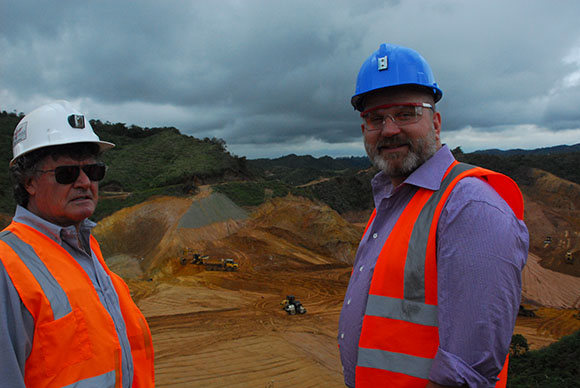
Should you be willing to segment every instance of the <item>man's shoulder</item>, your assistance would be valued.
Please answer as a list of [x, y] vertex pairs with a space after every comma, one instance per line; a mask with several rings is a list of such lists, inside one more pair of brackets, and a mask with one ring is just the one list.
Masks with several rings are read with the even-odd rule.
[[452, 205], [457, 206], [463, 206], [474, 203], [479, 204], [482, 206], [489, 205], [506, 211], [510, 208], [506, 202], [490, 184], [485, 180], [479, 177], [473, 176], [466, 176], [458, 181], [452, 190], [445, 207]]

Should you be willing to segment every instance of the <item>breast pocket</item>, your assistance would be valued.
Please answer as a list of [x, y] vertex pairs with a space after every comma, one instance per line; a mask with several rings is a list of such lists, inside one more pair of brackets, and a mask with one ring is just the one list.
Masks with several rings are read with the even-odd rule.
[[60, 319], [44, 324], [37, 326], [35, 333], [35, 340], [39, 341], [41, 353], [44, 359], [44, 366], [47, 376], [53, 376], [66, 367], [74, 365], [91, 358], [93, 354], [86, 321], [80, 309], [76, 308]]

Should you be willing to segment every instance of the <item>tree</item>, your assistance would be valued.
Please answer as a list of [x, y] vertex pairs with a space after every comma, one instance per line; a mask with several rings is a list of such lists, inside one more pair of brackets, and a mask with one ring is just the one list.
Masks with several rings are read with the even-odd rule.
[[529, 346], [527, 340], [524, 336], [520, 334], [517, 334], [512, 336], [512, 338], [510, 346], [510, 356], [512, 357], [516, 357], [520, 356], [524, 354], [529, 350]]

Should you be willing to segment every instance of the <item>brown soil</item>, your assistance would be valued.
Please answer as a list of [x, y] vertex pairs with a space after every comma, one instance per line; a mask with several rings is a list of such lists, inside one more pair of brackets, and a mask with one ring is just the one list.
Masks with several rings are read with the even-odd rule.
[[[117, 213], [101, 222], [95, 231], [112, 267], [125, 275], [135, 299], [147, 318], [152, 330], [156, 357], [156, 383], [161, 387], [344, 387], [336, 337], [339, 316], [362, 226], [352, 224], [327, 207], [301, 198], [291, 197], [272, 200], [243, 217], [224, 221], [212, 222], [212, 217], [221, 218], [223, 214], [209, 216], [206, 226], [195, 228], [179, 227], [180, 220], [194, 204], [198, 206], [201, 198], [211, 202], [213, 197], [206, 192], [202, 197], [186, 199], [159, 198]], [[576, 297], [580, 279], [541, 268], [538, 256], [531, 255], [523, 275], [523, 297], [527, 307], [536, 309], [536, 317], [518, 317], [516, 332], [524, 335], [533, 349], [544, 346], [580, 328], [580, 321], [574, 317], [579, 306]], [[185, 246], [213, 258], [233, 257], [241, 266], [238, 272], [205, 271], [202, 265], [179, 264], [179, 257]], [[281, 308], [280, 303], [289, 294], [295, 295], [309, 311], [304, 315], [289, 316]]]
[[[540, 257], [541, 266], [563, 273], [580, 277], [580, 185], [561, 179], [544, 171], [536, 169], [530, 169], [530, 177], [533, 182], [532, 186], [522, 186], [525, 202], [525, 221], [530, 233], [530, 251]], [[569, 250], [572, 256], [572, 261], [566, 260], [566, 254]], [[549, 238], [550, 242], [545, 241]]]

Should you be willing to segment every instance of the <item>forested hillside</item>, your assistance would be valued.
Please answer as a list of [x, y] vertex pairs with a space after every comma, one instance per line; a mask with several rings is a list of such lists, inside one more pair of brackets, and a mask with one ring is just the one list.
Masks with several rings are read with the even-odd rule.
[[[121, 208], [139, 203], [153, 195], [188, 195], [196, 192], [198, 185], [211, 183], [217, 191], [223, 192], [241, 206], [257, 206], [270, 197], [284, 196], [290, 193], [322, 201], [341, 213], [371, 209], [373, 205], [371, 193], [370, 180], [376, 171], [365, 157], [336, 158], [289, 155], [274, 159], [262, 159], [250, 160], [230, 154], [224, 140], [215, 138], [200, 139], [182, 134], [175, 128], [143, 128], [122, 123], [111, 123], [93, 119], [92, 125], [101, 139], [114, 142], [117, 146], [102, 156], [109, 167], [105, 178], [101, 184], [101, 200], [94, 219], [99, 219]], [[458, 160], [499, 171], [513, 178], [519, 184], [525, 186], [532, 184], [530, 168], [534, 167], [551, 173], [561, 178], [580, 184], [580, 153], [577, 146], [554, 147], [550, 152], [540, 150], [536, 152], [487, 152], [463, 153], [459, 147], [453, 151]], [[11, 135], [22, 114], [0, 112], [0, 164], [7, 166], [11, 157]], [[12, 214], [14, 207], [7, 168], [0, 168], [0, 213]]]
[[463, 153], [459, 147], [453, 150], [455, 157], [459, 160], [468, 163], [491, 169], [498, 172], [501, 172], [511, 177], [520, 184], [528, 184], [528, 168], [535, 168], [543, 170], [564, 179], [575, 183], [580, 184], [580, 153], [579, 144], [575, 146], [556, 148], [560, 152], [545, 152], [541, 151], [535, 152], [531, 151], [523, 153], [511, 153], [507, 152], [502, 154], [481, 152], [467, 153]]

